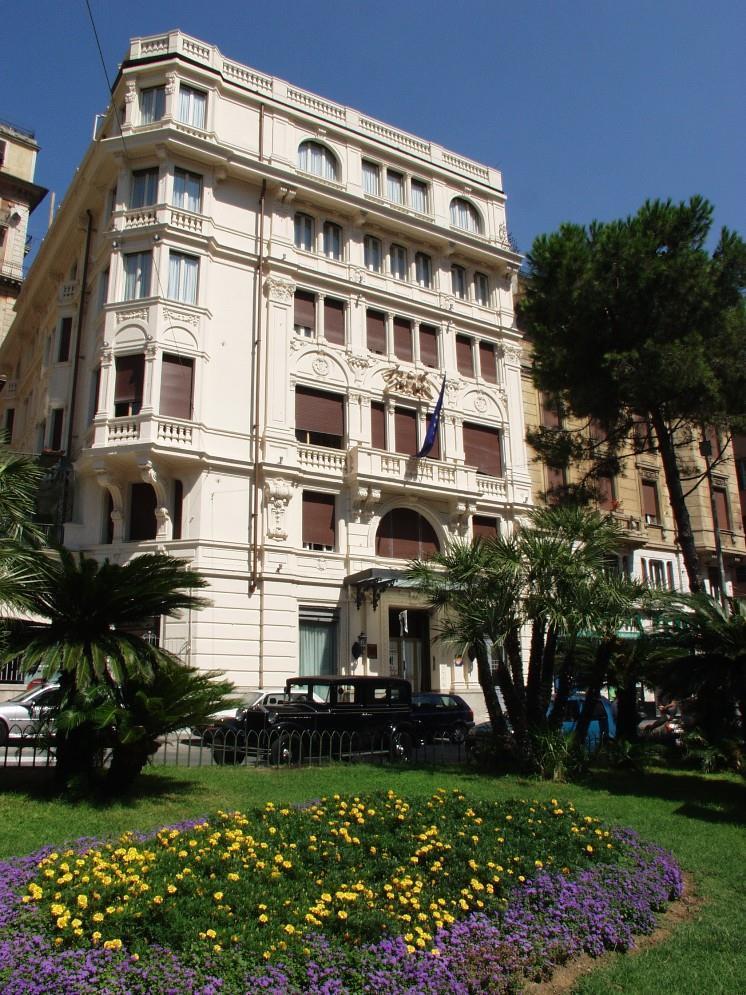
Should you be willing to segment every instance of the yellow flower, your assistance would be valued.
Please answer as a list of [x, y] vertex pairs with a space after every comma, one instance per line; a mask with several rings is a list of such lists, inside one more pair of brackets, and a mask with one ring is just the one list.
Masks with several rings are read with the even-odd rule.
[[261, 923], [267, 923], [268, 921], [268, 916], [263, 913], [258, 917], [258, 921]]
[[291, 924], [286, 924], [283, 928], [285, 932], [289, 935], [291, 935], [295, 933], [295, 927]]
[[214, 900], [220, 902], [223, 898], [223, 892], [221, 891], [216, 891], [213, 896]]
[[337, 913], [338, 918], [342, 920], [346, 920], [348, 917], [348, 913], [344, 910], [339, 910]]
[[98, 931], [94, 931], [91, 935], [91, 938], [94, 944], [98, 943], [103, 935]]
[[117, 938], [105, 941], [103, 945], [105, 949], [119, 950], [122, 948], [123, 944], [121, 939]]
[[216, 931], [215, 930], [210, 928], [204, 932], [206, 936], [211, 939], [215, 939], [217, 935]]

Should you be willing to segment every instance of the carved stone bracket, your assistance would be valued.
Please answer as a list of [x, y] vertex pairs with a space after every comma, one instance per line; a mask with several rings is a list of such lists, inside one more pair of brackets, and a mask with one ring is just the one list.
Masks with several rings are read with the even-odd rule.
[[137, 90], [136, 84], [134, 80], [127, 81], [125, 96], [125, 103], [129, 104], [134, 102], [136, 98]]
[[99, 465], [94, 467], [95, 478], [98, 484], [109, 493], [112, 503], [111, 517], [113, 525], [113, 533], [112, 538], [113, 542], [122, 542], [124, 538], [124, 517], [123, 513], [124, 499], [121, 485], [113, 479], [105, 466]]
[[163, 312], [164, 320], [172, 322], [177, 322], [190, 325], [197, 327], [199, 323], [199, 314], [189, 311], [171, 308], [172, 307], [164, 307]]
[[116, 319], [118, 324], [122, 324], [126, 321], [148, 321], [148, 308], [142, 308], [140, 309], [133, 309], [123, 310], [116, 312]]
[[267, 538], [283, 541], [287, 539], [288, 535], [285, 525], [285, 519], [287, 507], [291, 499], [295, 486], [294, 482], [280, 478], [272, 478], [265, 481], [264, 488], [265, 500], [267, 511]]
[[448, 379], [446, 382], [446, 394], [451, 398], [458, 393], [462, 385], [461, 379]]
[[430, 400], [433, 395], [433, 389], [426, 373], [419, 373], [403, 370], [398, 366], [384, 372], [383, 378], [387, 391], [413, 397], [419, 400]]
[[291, 281], [279, 277], [269, 276], [264, 280], [264, 293], [271, 302], [288, 305], [292, 303], [296, 289], [296, 285]]
[[377, 507], [380, 503], [381, 497], [381, 493], [380, 489], [371, 487], [360, 486], [354, 493], [353, 498], [353, 510], [356, 523], [366, 523], [370, 521], [374, 514]]
[[460, 500], [452, 504], [450, 512], [449, 524], [452, 531], [462, 536], [467, 536], [470, 517], [476, 513], [476, 504], [468, 501]]
[[155, 511], [157, 526], [156, 539], [167, 540], [172, 538], [172, 524], [167, 504], [167, 496], [163, 482], [160, 478], [151, 460], [144, 460], [137, 463], [142, 481], [150, 485], [155, 492], [157, 505]]
[[453, 296], [446, 294], [440, 294], [440, 305], [443, 310], [453, 311], [455, 306], [455, 299]]
[[522, 349], [520, 345], [509, 343], [505, 343], [503, 346], [503, 354], [507, 363], [520, 364], [522, 357]]
[[366, 357], [351, 354], [347, 354], [346, 359], [347, 363], [353, 374], [357, 382], [361, 381], [365, 373], [372, 365], [371, 361]]
[[166, 81], [164, 89], [166, 94], [173, 94], [176, 90], [178, 78], [176, 72], [170, 72], [165, 74], [165, 79]]

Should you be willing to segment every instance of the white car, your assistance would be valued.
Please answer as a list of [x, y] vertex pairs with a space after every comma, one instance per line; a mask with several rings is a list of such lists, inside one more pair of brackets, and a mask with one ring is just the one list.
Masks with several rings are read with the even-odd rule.
[[247, 709], [276, 704], [285, 700], [285, 693], [283, 688], [272, 688], [246, 692], [238, 707], [222, 709], [210, 716], [215, 721], [231, 718], [240, 718]]
[[60, 687], [56, 684], [47, 684], [21, 694], [0, 704], [0, 747], [5, 746], [10, 739], [33, 736], [37, 734], [52, 710], [58, 704], [60, 696]]

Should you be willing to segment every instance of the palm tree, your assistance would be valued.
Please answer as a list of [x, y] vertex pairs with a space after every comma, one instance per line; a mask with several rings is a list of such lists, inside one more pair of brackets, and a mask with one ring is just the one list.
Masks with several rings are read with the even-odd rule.
[[[493, 727], [500, 734], [510, 725], [519, 755], [531, 759], [531, 736], [548, 726], [547, 712], [556, 681], [559, 677], [559, 708], [554, 709], [557, 723], [571, 686], [574, 669], [574, 646], [583, 635], [596, 632], [608, 637], [634, 614], [640, 589], [608, 571], [609, 558], [619, 546], [622, 535], [614, 521], [581, 508], [568, 506], [539, 509], [531, 514], [529, 524], [511, 536], [468, 543], [458, 539], [427, 561], [415, 561], [410, 567], [411, 575], [433, 608], [443, 610], [438, 636], [461, 649], [470, 648], [477, 658], [478, 674]], [[524, 626], [530, 630], [530, 648], [525, 669], [521, 645]], [[499, 688], [505, 707], [504, 713], [497, 694]], [[560, 637], [563, 641], [563, 653], [558, 655]]]
[[[25, 595], [30, 618], [7, 622], [7, 656], [19, 656], [26, 671], [40, 670], [47, 680], [59, 675], [62, 697], [56, 740], [58, 777], [65, 783], [74, 775], [90, 770], [98, 748], [104, 744], [113, 745], [115, 756], [135, 740], [130, 710], [139, 693], [162, 682], [181, 662], [165, 649], [152, 644], [143, 634], [153, 617], [173, 617], [184, 611], [201, 608], [209, 602], [195, 593], [207, 585], [203, 577], [180, 561], [162, 554], [140, 555], [123, 566], [97, 560], [62, 549], [37, 557], [32, 584]], [[223, 684], [205, 702], [205, 716], [221, 704], [227, 689]], [[195, 719], [192, 700], [184, 718]]]
[[35, 500], [42, 473], [37, 461], [31, 457], [13, 452], [4, 443], [0, 442], [0, 605], [5, 609], [25, 609], [28, 583], [32, 575], [37, 552], [43, 541], [43, 532], [34, 522]]

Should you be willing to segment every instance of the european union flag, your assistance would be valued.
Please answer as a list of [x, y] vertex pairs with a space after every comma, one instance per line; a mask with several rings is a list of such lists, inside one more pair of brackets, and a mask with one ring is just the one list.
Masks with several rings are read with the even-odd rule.
[[423, 458], [427, 456], [433, 448], [437, 435], [443, 402], [446, 383], [446, 377], [444, 376], [439, 396], [434, 409], [433, 413], [422, 447], [416, 454], [416, 458]]

